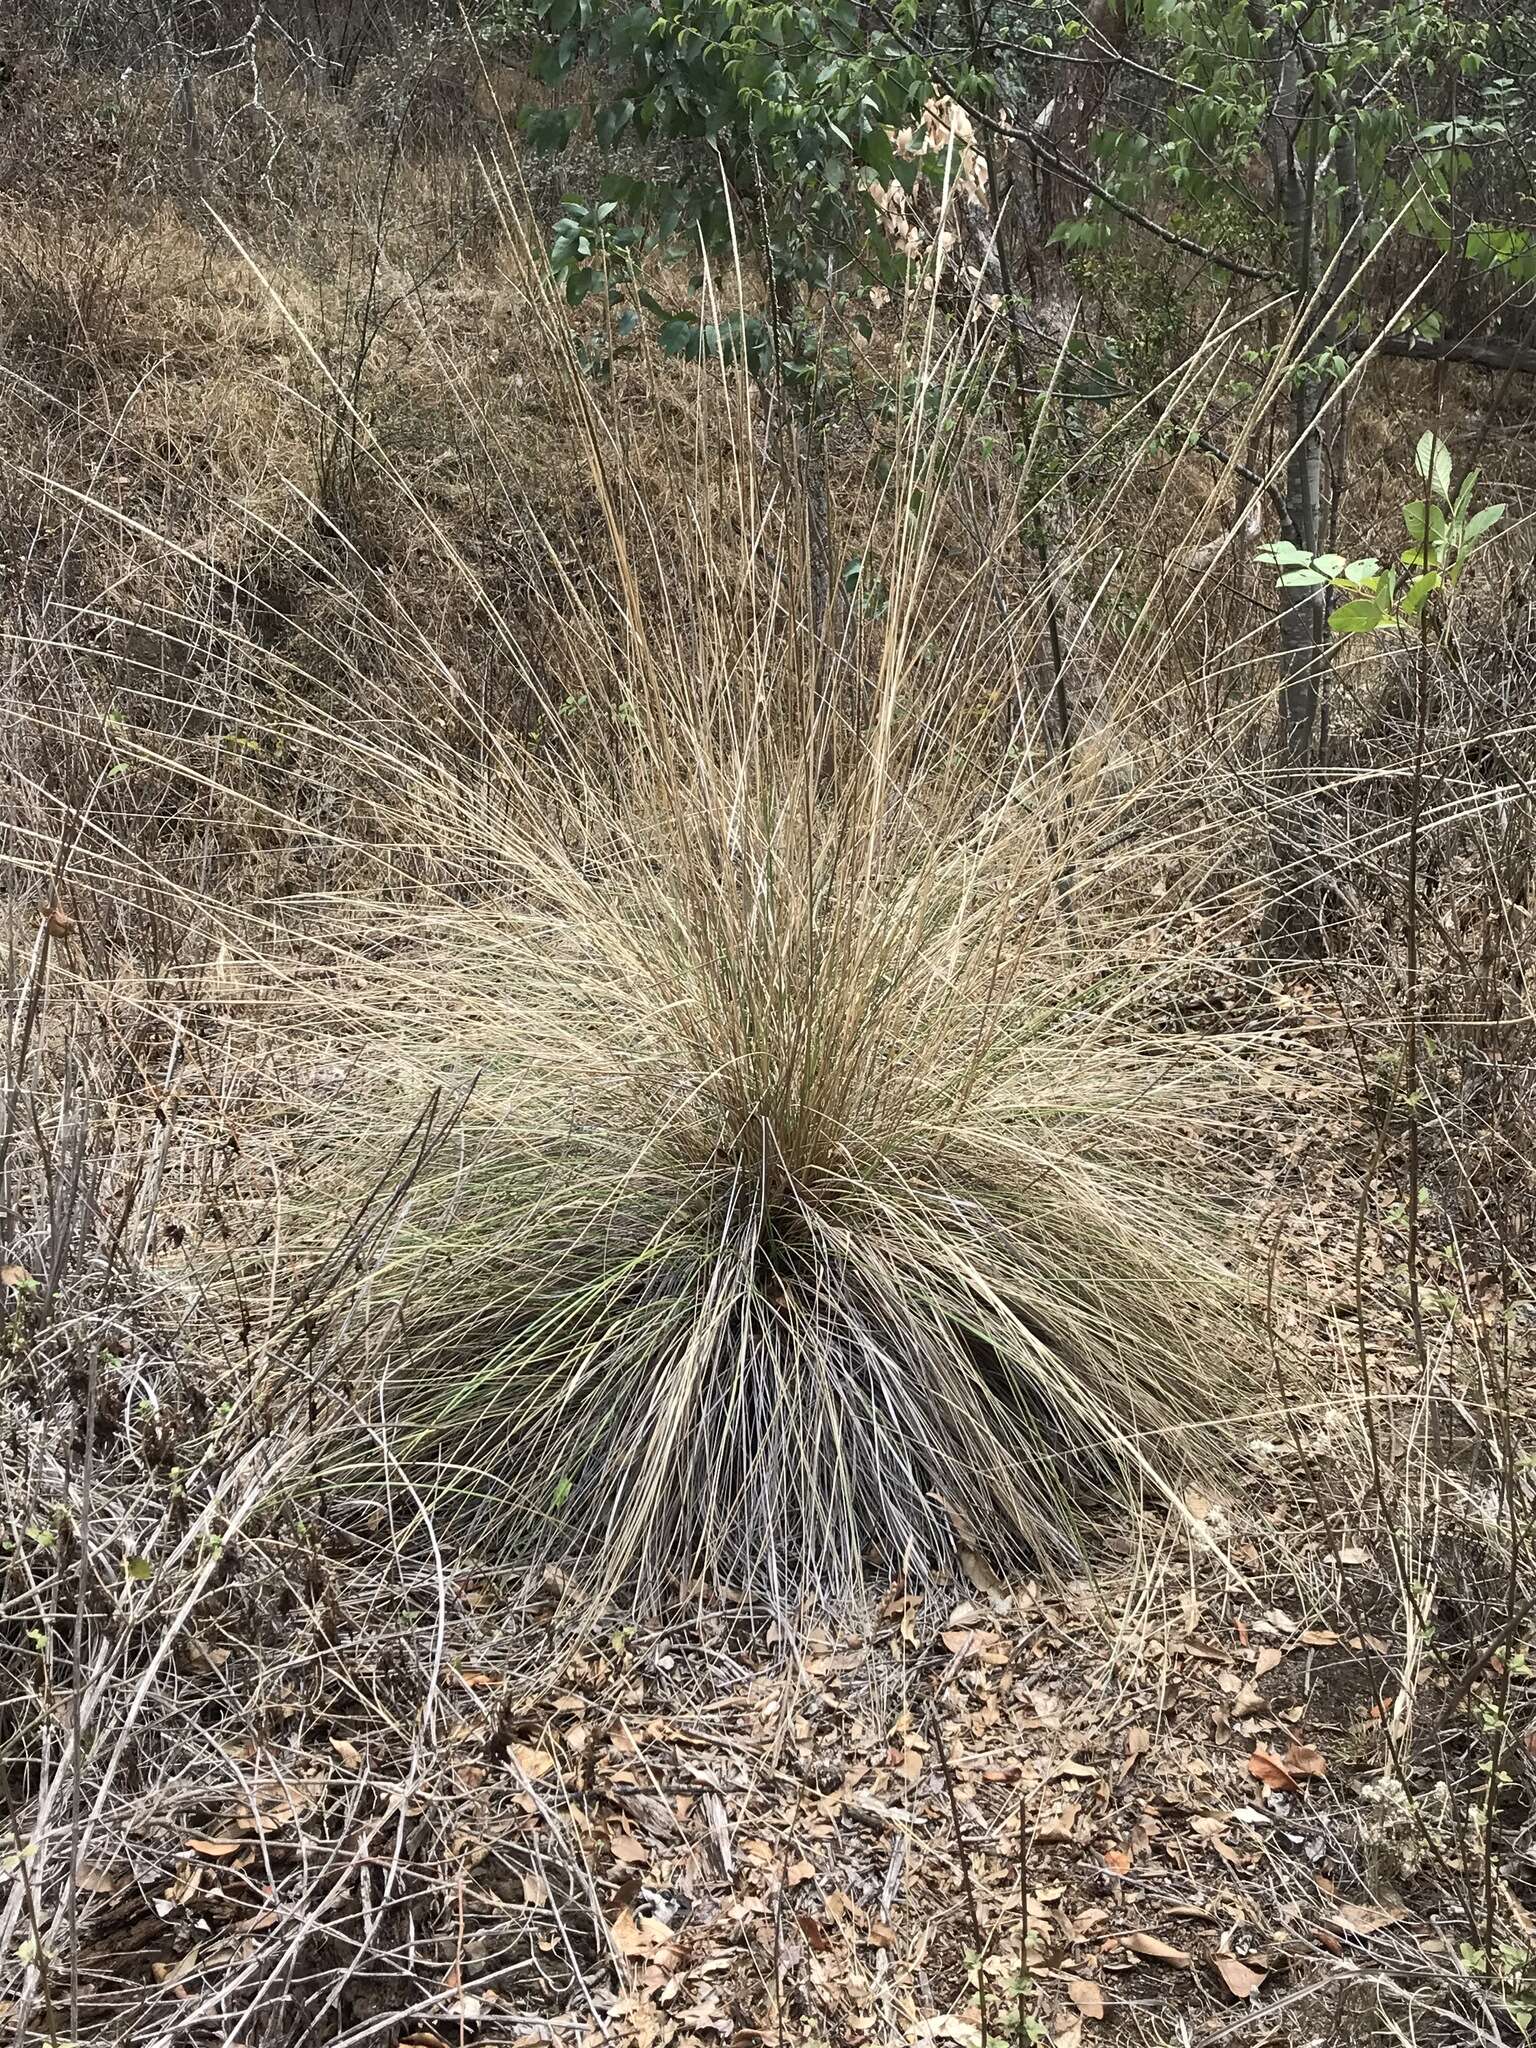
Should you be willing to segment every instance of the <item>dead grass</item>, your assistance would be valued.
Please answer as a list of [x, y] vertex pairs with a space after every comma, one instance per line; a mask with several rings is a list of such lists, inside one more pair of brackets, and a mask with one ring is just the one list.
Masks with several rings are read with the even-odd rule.
[[[1339, 879], [1323, 965], [1287, 981], [1255, 965], [1251, 935], [1277, 791], [1262, 773], [1269, 589], [1234, 548], [1201, 583], [1186, 557], [1231, 517], [1230, 478], [1133, 434], [1078, 471], [1050, 508], [1079, 737], [1069, 818], [1037, 714], [1052, 692], [1039, 589], [1007, 466], [968, 443], [913, 601], [874, 463], [886, 423], [851, 414], [832, 434], [834, 528], [894, 589], [827, 676], [809, 669], [779, 449], [727, 431], [731, 394], [623, 364], [592, 425], [517, 249], [490, 238], [464, 154], [408, 155], [375, 205], [388, 162], [338, 113], [274, 91], [277, 152], [241, 77], [208, 86], [200, 189], [165, 180], [164, 107], [144, 80], [98, 101], [58, 76], [56, 165], [6, 202], [3, 413], [9, 1003], [4, 1294], [7, 1995], [33, 2038], [157, 2041], [634, 2036], [974, 2042], [982, 2022], [964, 1871], [979, 1894], [991, 2026], [1017, 2002], [1064, 2039], [1165, 2039], [1168, 2007], [1228, 2038], [1497, 2038], [1529, 1981], [1529, 1615], [1504, 1596], [1529, 1524], [1518, 1218], [1528, 1211], [1522, 844], [1525, 710], [1518, 589], [1475, 595], [1460, 663], [1437, 684], [1424, 1172], [1434, 1212], [1427, 1342], [1412, 1331], [1399, 1196], [1404, 733], [1391, 663], [1343, 667], [1316, 854]], [[1172, 1515], [1099, 1511], [1093, 1588], [1003, 1587], [918, 1486], [902, 1507], [976, 1574], [938, 1613], [898, 1581], [859, 1643], [771, 1625], [726, 1588], [692, 1586], [689, 1629], [614, 1615], [555, 1676], [542, 1629], [603, 1581], [480, 1569], [389, 1395], [418, 1306], [437, 1345], [522, 1344], [530, 1250], [546, 1284], [562, 1197], [537, 1138], [582, 1136], [588, 1245], [637, 1192], [613, 1149], [664, 1145], [668, 1203], [722, 1135], [734, 1149], [714, 1188], [757, 1194], [857, 1143], [865, 1231], [909, 1236], [964, 1142], [991, 1199], [1008, 1099], [986, 1064], [1045, 1046], [1055, 1096], [1095, 1107], [1091, 1242], [1113, 1194], [1117, 1286], [1169, 1236], [1156, 1175], [1275, 1194], [1238, 1232], [1258, 1257], [1280, 1233], [1281, 1377], [1222, 1395], [1219, 1458]], [[1392, 524], [1427, 385], [1395, 369], [1359, 400], [1354, 511], [1365, 546]], [[1200, 1143], [1174, 1049], [1211, 1028], [1261, 1034], [1274, 1087]], [[393, 307], [347, 411], [331, 386], [357, 312], [326, 252], [379, 243]], [[642, 1468], [612, 1428], [587, 1467], [629, 1547], [638, 1505], [697, 1501], [686, 1457]], [[1514, 511], [1524, 505], [1521, 433], [1448, 377], [1457, 460], [1488, 430]], [[345, 531], [327, 532], [315, 427], [356, 433], [360, 489]], [[1034, 1326], [994, 1277], [1041, 1215], [1014, 1197], [1004, 1245], [966, 1246], [1013, 1338]], [[536, 1436], [511, 1448], [539, 1508], [579, 1506], [570, 1459]], [[403, 1171], [321, 1234], [315, 1219], [364, 1157]], [[752, 752], [755, 712], [821, 704], [789, 756]], [[850, 1496], [800, 1487], [801, 1530], [840, 1540]], [[987, 991], [1006, 881], [1030, 946]], [[783, 1502], [739, 1457], [713, 1508]], [[850, 738], [886, 705], [893, 735], [882, 781]], [[1248, 1761], [1295, 1746], [1327, 1769], [1268, 1784]], [[674, 1513], [649, 1562], [674, 1575], [698, 1531]], [[1168, 1120], [1124, 1090], [1142, 1060], [1171, 1083]], [[56, 195], [90, 166], [99, 206], [64, 226]], [[509, 1158], [525, 1229], [509, 1261], [501, 1205]], [[450, 1230], [469, 1243], [474, 1283], [432, 1261]], [[814, 1024], [824, 1082], [787, 1087]], [[210, 195], [258, 264], [194, 209]], [[1234, 2002], [1218, 1959], [1264, 1978]], [[801, 973], [820, 930], [838, 975]], [[1029, 1171], [1070, 1185], [1050, 1144]]]

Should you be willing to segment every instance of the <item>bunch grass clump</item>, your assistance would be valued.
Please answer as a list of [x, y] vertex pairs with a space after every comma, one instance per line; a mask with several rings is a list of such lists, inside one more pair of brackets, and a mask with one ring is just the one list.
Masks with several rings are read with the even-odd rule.
[[[592, 619], [587, 671], [595, 736], [543, 768], [503, 747], [475, 791], [420, 772], [417, 841], [455, 850], [461, 880], [420, 909], [378, 903], [348, 957], [373, 1079], [327, 1120], [345, 1186], [364, 1187], [407, 1100], [435, 1087], [465, 1102], [452, 1147], [418, 1175], [372, 1290], [400, 1319], [371, 1424], [449, 1526], [482, 1551], [585, 1559], [593, 1591], [723, 1579], [782, 1600], [848, 1594], [870, 1567], [924, 1579], [968, 1553], [1059, 1566], [1080, 1555], [1092, 1519], [1220, 1461], [1239, 1390], [1236, 1295], [1212, 1209], [1198, 1198], [1201, 1149], [1226, 1112], [1230, 1071], [1219, 1041], [1157, 1038], [1145, 1021], [1166, 941], [1128, 909], [1139, 887], [1125, 850], [1151, 799], [1103, 773], [1101, 756], [1048, 747], [1013, 681], [1003, 715], [988, 710], [975, 617], [925, 607], [925, 521], [899, 521], [885, 615], [808, 619], [803, 577], [762, 571], [770, 522], [742, 519], [759, 572], [725, 573], [712, 541], [688, 612], [657, 617], [615, 523], [623, 635]], [[361, 1440], [340, 1461], [355, 1483], [376, 1453]]]

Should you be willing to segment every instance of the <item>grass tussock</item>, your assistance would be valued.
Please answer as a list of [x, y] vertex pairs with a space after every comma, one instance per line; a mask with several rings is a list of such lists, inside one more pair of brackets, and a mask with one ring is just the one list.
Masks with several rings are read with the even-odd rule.
[[[473, 784], [358, 735], [351, 750], [400, 847], [436, 879], [385, 900], [324, 904], [325, 978], [366, 1081], [324, 1109], [319, 1145], [350, 1205], [366, 1198], [399, 1136], [401, 1102], [463, 1101], [453, 1140], [416, 1171], [368, 1293], [400, 1320], [362, 1435], [338, 1440], [332, 1479], [366, 1484], [382, 1438], [446, 1525], [483, 1550], [581, 1559], [599, 1598], [635, 1574], [650, 1588], [721, 1575], [788, 1602], [797, 1586], [845, 1596], [869, 1566], [925, 1578], [969, 1552], [1058, 1564], [1081, 1554], [1085, 1521], [1212, 1461], [1240, 1391], [1235, 1290], [1212, 1213], [1189, 1195], [1191, 1155], [1225, 1115], [1230, 1078], [1220, 1041], [1154, 1035], [1147, 998], [1169, 967], [1165, 937], [1133, 912], [1124, 840], [1156, 794], [1104, 769], [1104, 745], [1053, 751], [1027, 666], [988, 636], [996, 580], [984, 569], [960, 605], [934, 603], [930, 569], [940, 526], [931, 437], [892, 486], [883, 617], [838, 608], [817, 627], [780, 507], [755, 502], [751, 456], [735, 467], [740, 554], [714, 532], [698, 537], [685, 616], [654, 605], [668, 565], [635, 574], [644, 529], [591, 422], [598, 489], [613, 514], [615, 617], [572, 589], [569, 632], [585, 636], [586, 736], [553, 770], [493, 736]], [[1039, 633], [1039, 591], [1016, 608], [1021, 645]]]

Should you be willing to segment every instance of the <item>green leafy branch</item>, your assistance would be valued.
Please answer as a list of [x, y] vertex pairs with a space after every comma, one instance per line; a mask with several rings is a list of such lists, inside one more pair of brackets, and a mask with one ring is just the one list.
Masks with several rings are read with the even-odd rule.
[[1481, 474], [1474, 468], [1453, 488], [1452, 454], [1432, 429], [1420, 437], [1414, 465], [1426, 488], [1401, 507], [1409, 542], [1391, 567], [1370, 556], [1349, 560], [1336, 553], [1311, 553], [1282, 538], [1265, 544], [1258, 552], [1258, 561], [1277, 570], [1280, 589], [1330, 589], [1344, 598], [1329, 611], [1329, 629], [1341, 635], [1414, 628], [1431, 603], [1444, 610], [1476, 552], [1506, 512], [1502, 503], [1473, 512], [1470, 505]]

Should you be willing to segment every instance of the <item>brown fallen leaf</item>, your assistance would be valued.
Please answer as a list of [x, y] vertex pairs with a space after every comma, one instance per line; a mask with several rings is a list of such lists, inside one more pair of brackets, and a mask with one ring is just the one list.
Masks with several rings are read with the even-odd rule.
[[1192, 1961], [1189, 1953], [1146, 1932], [1137, 1931], [1127, 1937], [1126, 1946], [1136, 1954], [1148, 1959], [1158, 1961], [1173, 1967], [1188, 1967]]
[[817, 1954], [824, 1954], [833, 1946], [832, 1939], [823, 1924], [809, 1913], [796, 1914], [796, 1922], [809, 1947]]
[[210, 1858], [229, 1858], [251, 1845], [244, 1839], [189, 1837], [184, 1846], [193, 1853]]
[[1004, 1594], [1007, 1590], [1005, 1582], [999, 1578], [985, 1559], [979, 1553], [963, 1547], [959, 1554], [962, 1567], [974, 1586], [980, 1591], [991, 1594]]
[[1212, 1957], [1212, 1965], [1233, 2000], [1244, 2000], [1252, 1997], [1266, 1981], [1266, 1973], [1255, 1969], [1237, 1958], [1229, 1956]]
[[1080, 2014], [1086, 2019], [1098, 2021], [1104, 2018], [1106, 2009], [1102, 1987], [1097, 1983], [1087, 1979], [1073, 1978], [1067, 1984], [1068, 1995]]
[[1034, 1840], [1040, 1843], [1068, 1843], [1074, 1840], [1080, 1809], [1076, 1804], [1068, 1802], [1059, 1813], [1044, 1820], [1034, 1831]]
[[1359, 1934], [1370, 1934], [1381, 1930], [1402, 1920], [1407, 1917], [1405, 1909], [1377, 1905], [1344, 1903], [1340, 1905], [1335, 1916], [1335, 1922], [1349, 1931]]
[[611, 1923], [611, 1932], [615, 1947], [621, 1955], [629, 1958], [649, 1959], [670, 1942], [670, 1931], [664, 1923], [651, 1916], [636, 1917], [629, 1907], [622, 1907]]
[[1299, 1792], [1303, 1780], [1325, 1775], [1327, 1766], [1322, 1753], [1316, 1749], [1293, 1741], [1281, 1757], [1261, 1747], [1254, 1749], [1248, 1760], [1249, 1774], [1273, 1790]]
[[650, 1853], [643, 1844], [627, 1831], [620, 1831], [610, 1838], [609, 1848], [615, 1860], [622, 1864], [637, 1866], [650, 1862]]
[[1284, 1767], [1297, 1779], [1326, 1776], [1326, 1759], [1320, 1751], [1313, 1747], [1292, 1742], [1288, 1747], [1282, 1760]]

